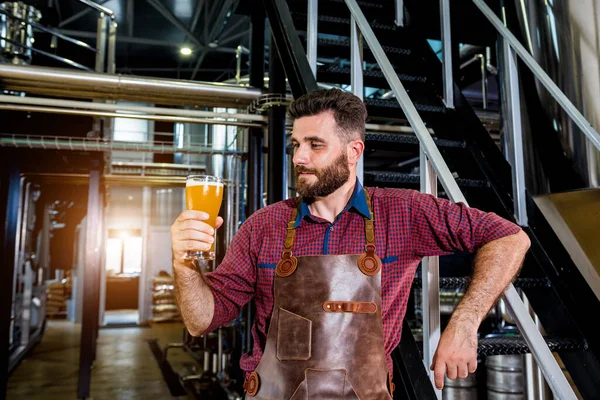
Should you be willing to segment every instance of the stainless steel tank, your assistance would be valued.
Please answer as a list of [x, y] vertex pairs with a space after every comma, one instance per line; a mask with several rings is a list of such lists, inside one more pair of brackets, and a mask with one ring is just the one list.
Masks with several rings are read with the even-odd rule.
[[487, 388], [488, 400], [525, 400], [524, 387], [523, 355], [500, 355], [498, 356], [489, 356], [486, 358]]
[[34, 39], [33, 27], [29, 23], [37, 23], [42, 17], [41, 12], [34, 7], [21, 2], [5, 2], [0, 4], [0, 10], [4, 13], [0, 13], [0, 55], [7, 61], [16, 64], [28, 64], [31, 62]]
[[[587, 119], [598, 132], [600, 125], [600, 41], [599, 14], [600, 4], [597, 0], [513, 0], [518, 11], [522, 33], [525, 38], [525, 45], [540, 65]], [[563, 148], [589, 187], [599, 187], [600, 153], [586, 138], [557, 103], [538, 82], [538, 93], [542, 104], [550, 120], [562, 139]], [[530, 163], [529, 168], [534, 168], [531, 158], [525, 161]]]

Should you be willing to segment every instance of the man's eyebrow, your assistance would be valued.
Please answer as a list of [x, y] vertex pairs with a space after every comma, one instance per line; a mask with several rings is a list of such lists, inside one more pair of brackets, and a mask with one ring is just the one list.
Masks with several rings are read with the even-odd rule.
[[[313, 142], [326, 143], [326, 140], [318, 136], [308, 136], [303, 139], [304, 142]], [[295, 137], [291, 137], [288, 139], [292, 142], [298, 142], [298, 139], [294, 138]]]

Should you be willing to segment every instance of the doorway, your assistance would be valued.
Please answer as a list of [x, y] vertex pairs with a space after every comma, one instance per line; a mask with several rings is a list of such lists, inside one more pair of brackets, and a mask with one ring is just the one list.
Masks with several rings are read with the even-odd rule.
[[104, 324], [108, 326], [115, 325], [136, 325], [139, 321], [139, 300], [140, 278], [142, 269], [143, 241], [141, 230], [137, 229], [109, 229], [106, 248], [106, 284], [105, 301]]

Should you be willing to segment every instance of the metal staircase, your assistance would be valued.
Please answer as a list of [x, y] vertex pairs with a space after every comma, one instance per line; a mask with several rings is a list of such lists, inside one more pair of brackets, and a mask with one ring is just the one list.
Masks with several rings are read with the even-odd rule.
[[[515, 220], [510, 165], [458, 87], [454, 85], [454, 109], [447, 108], [443, 100], [442, 64], [425, 39], [426, 26], [433, 24], [439, 29], [438, 9], [431, 9], [431, 16], [423, 12], [424, 2], [405, 2], [405, 27], [394, 24], [394, 2], [359, 2], [360, 7], [424, 123], [433, 132], [432, 138], [470, 206], [493, 212], [509, 220]], [[585, 399], [600, 398], [600, 337], [595, 331], [593, 317], [600, 312], [600, 303], [531, 198], [528, 194], [526, 200], [529, 223], [523, 228], [531, 239], [532, 246], [515, 287], [525, 294], [545, 329], [544, 339], [552, 351], [558, 354], [578, 390]], [[421, 181], [418, 171], [420, 152], [419, 139], [411, 134], [367, 132], [364, 162], [364, 185], [369, 186], [394, 187], [418, 189]], [[300, 0], [264, 0], [265, 9], [294, 98], [317, 87], [306, 58], [307, 28], [307, 3]], [[317, 55], [327, 58], [316, 68], [316, 82], [348, 86], [351, 82], [351, 15], [343, 0], [320, 0], [318, 6], [318, 22]], [[408, 312], [401, 343], [394, 353], [396, 398], [436, 398], [422, 361], [421, 344], [410, 334], [409, 319], [415, 317]], [[407, 117], [396, 99], [383, 95], [392, 89], [366, 42], [363, 48], [363, 59], [367, 67], [363, 72], [364, 86], [377, 89], [372, 96], [364, 99], [371, 121], [380, 124], [406, 124]], [[521, 354], [531, 351], [521, 336], [486, 338], [486, 334], [494, 333], [494, 325], [484, 323], [480, 329], [479, 355], [481, 360], [490, 355], [507, 354]], [[460, 254], [440, 258], [440, 288], [459, 290], [467, 285], [471, 256]], [[486, 25], [484, 36], [472, 40], [490, 45], [491, 29]], [[438, 191], [439, 197], [450, 197], [441, 186]], [[421, 280], [416, 277], [413, 289], [421, 287]]]

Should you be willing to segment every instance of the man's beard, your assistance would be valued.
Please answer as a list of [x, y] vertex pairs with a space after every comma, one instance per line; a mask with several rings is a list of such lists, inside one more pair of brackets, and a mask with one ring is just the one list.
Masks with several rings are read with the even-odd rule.
[[[316, 197], [324, 197], [329, 195], [339, 188], [349, 180], [350, 172], [348, 165], [348, 158], [346, 153], [342, 153], [339, 157], [326, 167], [322, 169], [310, 169], [300, 166], [295, 166], [296, 184], [296, 190], [303, 198], [312, 199]], [[315, 183], [308, 183], [306, 179], [298, 178], [300, 173], [309, 173], [314, 175], [317, 179]]]

